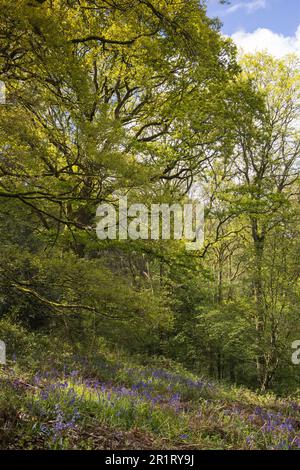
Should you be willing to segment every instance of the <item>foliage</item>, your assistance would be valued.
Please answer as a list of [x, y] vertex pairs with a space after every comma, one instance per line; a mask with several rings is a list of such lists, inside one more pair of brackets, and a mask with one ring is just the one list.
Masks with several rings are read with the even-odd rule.
[[[237, 58], [234, 43], [220, 34], [220, 22], [207, 17], [205, 1], [125, 0], [16, 0], [0, 0], [0, 79], [6, 86], [6, 101], [0, 104], [0, 339], [6, 341], [9, 368], [1, 372], [0, 420], [9, 420], [3, 446], [15, 446], [14, 439], [21, 439], [21, 447], [77, 448], [98, 446], [93, 430], [99, 422], [115, 446], [115, 428], [132, 443], [147, 440], [148, 446], [270, 449], [299, 447], [297, 432], [299, 403], [283, 397], [298, 393], [300, 370], [291, 363], [292, 342], [299, 339], [299, 147], [299, 60], [292, 56], [278, 60], [264, 53]], [[191, 252], [185, 249], [185, 240], [99, 240], [96, 235], [96, 209], [102, 202], [117, 205], [119, 195], [128, 197], [128, 204], [185, 204], [194, 186], [202, 187], [205, 204], [205, 241], [203, 249]]]

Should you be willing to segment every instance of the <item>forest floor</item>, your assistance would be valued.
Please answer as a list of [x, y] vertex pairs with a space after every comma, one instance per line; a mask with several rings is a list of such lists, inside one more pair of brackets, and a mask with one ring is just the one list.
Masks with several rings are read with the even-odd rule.
[[0, 370], [0, 448], [7, 449], [200, 449], [300, 449], [300, 400], [295, 397], [279, 398], [272, 394], [261, 395], [247, 389], [213, 382], [203, 377], [197, 377], [175, 365], [169, 368], [164, 366], [142, 365], [123, 360], [119, 361], [102, 356], [91, 360], [81, 357], [71, 358], [63, 368], [49, 367], [49, 364], [34, 370], [19, 365], [16, 360]]

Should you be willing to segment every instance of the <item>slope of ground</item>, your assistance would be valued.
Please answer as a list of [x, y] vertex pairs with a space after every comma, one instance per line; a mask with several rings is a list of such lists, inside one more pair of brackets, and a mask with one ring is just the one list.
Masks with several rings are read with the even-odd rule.
[[33, 372], [12, 362], [0, 371], [0, 445], [2, 449], [290, 449], [300, 449], [300, 401], [296, 398], [277, 398], [271, 394], [260, 395], [246, 389], [215, 383], [201, 377], [196, 377], [173, 364], [170, 370], [163, 367], [134, 365], [125, 361], [117, 362], [102, 357], [91, 360], [76, 357], [61, 369], [45, 366], [38, 371]]

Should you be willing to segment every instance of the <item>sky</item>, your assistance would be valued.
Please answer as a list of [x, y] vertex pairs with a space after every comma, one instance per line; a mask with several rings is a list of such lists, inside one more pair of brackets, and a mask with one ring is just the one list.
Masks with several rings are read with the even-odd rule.
[[208, 8], [208, 15], [211, 17], [219, 17], [223, 23], [222, 30], [224, 34], [231, 36], [238, 46], [242, 48], [245, 52], [254, 52], [257, 50], [266, 50], [277, 57], [281, 57], [289, 53], [296, 53], [300, 56], [300, 0], [230, 0], [230, 4], [221, 6], [218, 0], [207, 0]]

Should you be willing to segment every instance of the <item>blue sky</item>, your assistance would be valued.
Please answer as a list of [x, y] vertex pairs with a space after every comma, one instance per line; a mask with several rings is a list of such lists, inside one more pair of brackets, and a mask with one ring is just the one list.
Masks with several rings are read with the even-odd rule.
[[230, 5], [220, 5], [217, 0], [208, 0], [208, 11], [211, 16], [219, 16], [224, 23], [223, 30], [225, 34], [232, 34], [241, 29], [251, 32], [260, 27], [267, 28], [277, 33], [287, 36], [292, 36], [296, 31], [300, 23], [300, 0], [231, 0]]
[[300, 55], [300, 0], [230, 0], [230, 5], [220, 5], [218, 0], [207, 0], [209, 16], [218, 16], [223, 23], [222, 31], [227, 35], [232, 36], [236, 43], [244, 49], [252, 52], [255, 49], [261, 49], [265, 48], [275, 55], [281, 56], [287, 53], [294, 52]]

